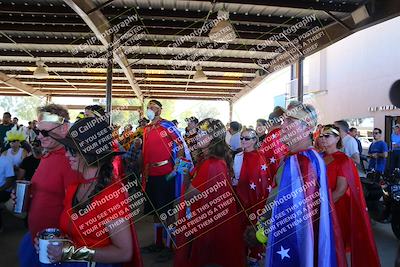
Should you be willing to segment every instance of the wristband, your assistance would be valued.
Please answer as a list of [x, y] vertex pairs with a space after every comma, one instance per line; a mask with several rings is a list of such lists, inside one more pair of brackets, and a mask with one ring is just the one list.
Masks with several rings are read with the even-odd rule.
[[87, 248], [86, 246], [78, 248], [70, 244], [68, 244], [62, 248], [62, 256], [61, 260], [62, 262], [69, 261], [83, 261], [90, 262], [94, 259], [95, 250]]

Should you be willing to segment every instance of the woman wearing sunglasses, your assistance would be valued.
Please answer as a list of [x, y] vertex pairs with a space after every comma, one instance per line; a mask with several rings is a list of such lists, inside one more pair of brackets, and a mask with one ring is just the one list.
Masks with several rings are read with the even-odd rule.
[[[51, 262], [67, 266], [89, 266], [88, 261], [92, 266], [103, 267], [142, 266], [141, 258], [135, 230], [133, 226], [129, 199], [127, 197], [127, 189], [119, 182], [113, 182], [113, 170], [112, 159], [117, 153], [112, 151], [112, 138], [110, 129], [105, 121], [100, 121], [95, 118], [85, 118], [80, 120], [72, 126], [66, 138], [59, 140], [67, 150], [66, 154], [72, 169], [80, 173], [82, 177], [78, 182], [71, 185], [67, 188], [63, 211], [60, 220], [60, 229], [70, 242], [50, 243], [47, 250]], [[109, 142], [99, 144], [100, 140], [109, 140]]]
[[221, 121], [209, 118], [199, 122], [196, 140], [201, 156], [192, 172], [185, 177], [183, 199], [179, 206], [181, 208], [175, 231], [177, 242], [177, 247], [174, 262], [174, 267], [199, 267], [214, 264], [224, 267], [245, 267], [245, 252], [240, 223], [237, 206], [241, 206], [236, 201], [231, 184], [229, 168], [231, 165], [229, 149], [225, 141], [226, 131]]
[[[252, 224], [255, 225], [257, 221], [257, 218], [249, 219], [247, 214], [255, 213], [263, 208], [269, 192], [272, 188], [272, 177], [268, 177], [268, 173], [267, 171], [268, 165], [265, 161], [264, 157], [257, 150], [257, 145], [258, 139], [256, 131], [252, 129], [248, 129], [242, 132], [240, 138], [243, 151], [235, 155], [233, 168], [234, 170], [233, 185], [236, 186], [236, 192], [242, 206], [241, 206], [247, 212], [242, 214], [243, 231]], [[264, 251], [264, 246], [260, 245], [248, 249], [248, 260], [247, 267], [260, 266], [259, 262], [262, 258], [261, 256]]]
[[372, 232], [361, 185], [357, 170], [352, 160], [339, 150], [342, 146], [339, 128], [333, 125], [325, 125], [322, 130], [319, 136], [319, 142], [324, 150], [323, 157], [327, 167], [328, 184], [334, 204], [343, 240], [343, 244], [347, 252], [351, 252], [351, 266], [355, 267], [368, 266], [380, 266], [379, 260]]

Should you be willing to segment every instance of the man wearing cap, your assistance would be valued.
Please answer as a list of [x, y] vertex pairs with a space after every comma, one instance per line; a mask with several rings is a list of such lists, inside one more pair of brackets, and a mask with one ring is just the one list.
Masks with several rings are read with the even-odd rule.
[[312, 147], [312, 134], [317, 123], [317, 113], [311, 105], [301, 103], [296, 101], [289, 104], [288, 109], [284, 111], [284, 120], [282, 126], [282, 142], [286, 144], [290, 152], [279, 169], [276, 179], [277, 186], [271, 192], [264, 210], [264, 215], [260, 218], [256, 238], [263, 243], [267, 242], [266, 261], [265, 267], [282, 266], [283, 262], [285, 266], [345, 266], [345, 253], [336, 237], [340, 237], [333, 227], [335, 213], [332, 212], [333, 203], [329, 195], [325, 164], [322, 158]]
[[390, 164], [391, 168], [390, 168], [392, 172], [395, 168], [400, 168], [400, 124], [396, 124], [393, 128], [393, 132], [391, 135], [392, 153], [391, 158], [391, 162]]
[[229, 133], [230, 131], [231, 137], [229, 143], [230, 148], [233, 150], [233, 155], [241, 151], [241, 144], [240, 137], [240, 133], [242, 129], [242, 125], [238, 122], [236, 121], [232, 121], [234, 122], [230, 122]]
[[[161, 118], [162, 104], [156, 100], [150, 100], [147, 106], [147, 116], [151, 123], [145, 127], [143, 137], [143, 186], [150, 202], [146, 202], [145, 211], [155, 212], [154, 220], [155, 244], [149, 246], [143, 249], [143, 253], [149, 253], [161, 251], [163, 244], [163, 235], [165, 236], [166, 229], [162, 223], [168, 223], [166, 220], [161, 221], [158, 215], [165, 213], [173, 207], [173, 202], [179, 198], [183, 180], [183, 176], [176, 171], [183, 161], [191, 162], [190, 150], [188, 150], [185, 142], [179, 131], [172, 122], [166, 120]], [[167, 234], [166, 246], [168, 247], [170, 234]], [[170, 216], [167, 220], [173, 220]]]
[[65, 190], [67, 186], [78, 179], [79, 174], [71, 169], [70, 165], [65, 155], [65, 149], [57, 140], [65, 137], [69, 128], [69, 115], [67, 110], [60, 105], [50, 104], [45, 106], [38, 108], [38, 121], [37, 128], [39, 132], [38, 138], [41, 142], [42, 147], [46, 150], [47, 154], [43, 155], [39, 165], [31, 181], [31, 201], [29, 211], [28, 222], [29, 232], [24, 237], [21, 243], [19, 254], [20, 262], [20, 266], [38, 266], [38, 256], [33, 246], [33, 240], [39, 232], [47, 228], [59, 228], [59, 221], [60, 215], [64, 207], [63, 203], [65, 195]]

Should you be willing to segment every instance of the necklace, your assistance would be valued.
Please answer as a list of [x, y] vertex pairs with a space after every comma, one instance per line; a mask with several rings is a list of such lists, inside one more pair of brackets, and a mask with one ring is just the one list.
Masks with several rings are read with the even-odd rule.
[[[89, 194], [92, 190], [94, 186], [92, 186], [96, 184], [97, 183], [92, 183], [94, 182], [90, 183], [85, 183], [79, 184], [79, 185], [75, 193], [74, 199], [73, 202], [73, 206], [75, 206], [81, 203], [86, 201]], [[82, 196], [79, 196], [79, 200], [78, 198], [78, 194], [82, 191], [83, 191], [83, 187], [85, 187], [85, 186], [89, 184], [89, 185], [85, 192], [84, 192]]]

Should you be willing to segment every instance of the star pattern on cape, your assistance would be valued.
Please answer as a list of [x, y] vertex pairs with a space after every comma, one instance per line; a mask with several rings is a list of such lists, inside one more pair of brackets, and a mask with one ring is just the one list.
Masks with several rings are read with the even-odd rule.
[[290, 259], [290, 257], [288, 253], [290, 249], [291, 248], [285, 249], [284, 248], [282, 245], [280, 251], [275, 252], [277, 253], [281, 256], [281, 260], [282, 260], [287, 257], [288, 258]]
[[267, 188], [270, 193], [272, 189], [272, 186], [270, 184]]
[[265, 164], [261, 165], [261, 169], [262, 171], [266, 171], [267, 170], [267, 166], [268, 165]]
[[273, 157], [270, 159], [270, 163], [275, 163], [276, 161], [277, 160]]
[[272, 134], [272, 139], [275, 139], [277, 137], [276, 134]]
[[250, 185], [250, 187], [253, 191], [254, 190], [256, 189], [256, 185], [253, 181]]

